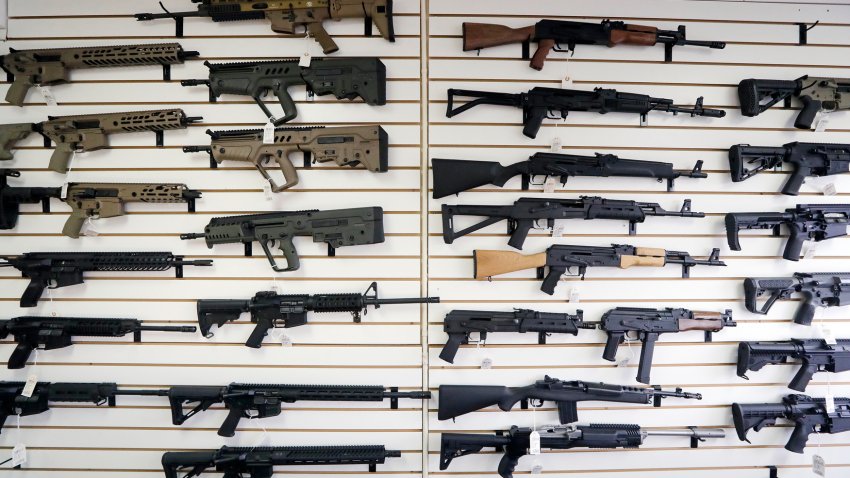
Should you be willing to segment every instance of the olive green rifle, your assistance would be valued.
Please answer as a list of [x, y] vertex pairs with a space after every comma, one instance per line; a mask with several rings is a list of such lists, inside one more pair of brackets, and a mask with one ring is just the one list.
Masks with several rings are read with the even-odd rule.
[[187, 117], [182, 108], [145, 111], [67, 116], [50, 116], [47, 121], [34, 124], [18, 124], [0, 125], [0, 160], [13, 158], [11, 150], [17, 142], [23, 140], [33, 132], [39, 132], [44, 138], [44, 147], [50, 147], [52, 142], [56, 144], [48, 168], [54, 172], [67, 173], [70, 160], [74, 153], [100, 150], [108, 147], [108, 135], [112, 134], [150, 131], [156, 133], [156, 145], [161, 148], [164, 144], [164, 130], [185, 129], [188, 125], [202, 120], [202, 117]]
[[[297, 185], [299, 181], [297, 172], [290, 158], [293, 153], [303, 153], [303, 168], [310, 168], [313, 162], [319, 163], [334, 162], [338, 165], [354, 167], [361, 164], [368, 170], [374, 172], [386, 172], [388, 168], [388, 136], [384, 129], [376, 125], [369, 126], [276, 128], [272, 143], [265, 143], [263, 129], [207, 132], [212, 138], [210, 146], [189, 146], [182, 148], [185, 153], [208, 152], [210, 159], [210, 167], [215, 168], [224, 161], [237, 161], [251, 163], [269, 183], [273, 192], [279, 192]], [[276, 161], [285, 182], [281, 185], [272, 178], [265, 167], [272, 160]]]
[[12, 83], [6, 95], [6, 101], [17, 106], [22, 106], [28, 91], [35, 85], [50, 86], [68, 83], [70, 70], [106, 67], [123, 67], [153, 65], [163, 65], [163, 80], [169, 81], [171, 65], [183, 64], [185, 60], [200, 55], [195, 51], [184, 51], [181, 45], [177, 43], [160, 44], [105, 46], [27, 50], [10, 49], [10, 53], [0, 56], [0, 67], [7, 73], [8, 81]]
[[197, 11], [181, 12], [169, 12], [163, 7], [164, 13], [141, 13], [134, 16], [139, 21], [148, 21], [158, 19], [173, 19], [176, 23], [176, 37], [182, 37], [184, 18], [191, 17], [209, 17], [214, 22], [222, 22], [267, 19], [271, 24], [271, 28], [275, 33], [290, 34], [306, 30], [308, 36], [319, 42], [325, 54], [336, 52], [339, 48], [322, 24], [326, 20], [340, 21], [344, 18], [364, 18], [364, 36], [372, 36], [372, 28], [373, 22], [382, 37], [391, 42], [395, 41], [393, 22], [393, 0], [295, 0], [258, 2], [254, 0], [191, 0], [198, 5]]

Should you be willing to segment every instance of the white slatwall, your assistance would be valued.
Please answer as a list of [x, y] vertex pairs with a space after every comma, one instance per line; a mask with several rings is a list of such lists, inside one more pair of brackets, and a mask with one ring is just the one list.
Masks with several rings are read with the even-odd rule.
[[[698, 333], [663, 338], [657, 349], [652, 382], [706, 395], [702, 402], [668, 400], [662, 409], [589, 402], [580, 407], [582, 421], [638, 423], [648, 427], [726, 427], [728, 436], [692, 451], [682, 439], [652, 439], [640, 451], [572, 451], [522, 459], [518, 474], [540, 465], [546, 474], [594, 478], [615, 474], [624, 478], [669, 477], [706, 478], [721, 473], [743, 478], [766, 478], [765, 465], [781, 466], [780, 477], [810, 477], [811, 454], [819, 453], [840, 477], [850, 467], [848, 435], [813, 437], [805, 457], [784, 451], [788, 428], [761, 431], [749, 446], [735, 439], [727, 406], [733, 401], [775, 401], [786, 393], [793, 367], [774, 366], [751, 375], [751, 382], [734, 376], [735, 341], [817, 336], [817, 329], [789, 325], [795, 303], [779, 303], [767, 318], [744, 311], [739, 279], [756, 272], [759, 276], [850, 268], [845, 238], [822, 243], [816, 258], [797, 264], [781, 261], [782, 240], [743, 237], [744, 252], [732, 253], [725, 248], [721, 214], [732, 210], [779, 210], [798, 201], [776, 193], [787, 175], [765, 174], [733, 185], [724, 152], [731, 144], [777, 145], [797, 141], [850, 142], [850, 114], [834, 114], [826, 133], [801, 132], [792, 128], [795, 112], [773, 109], [756, 118], [741, 118], [734, 87], [744, 77], [792, 79], [803, 74], [848, 77], [850, 6], [814, 4], [667, 0], [396, 0], [396, 44], [363, 38], [357, 21], [326, 24], [345, 55], [377, 55], [388, 65], [388, 105], [345, 104], [319, 96], [313, 104], [296, 88], [300, 124], [382, 124], [390, 136], [390, 171], [383, 176], [329, 165], [301, 171], [297, 188], [266, 201], [254, 170], [229, 166], [209, 171], [204, 154], [183, 155], [182, 144], [205, 144], [207, 128], [259, 127], [262, 115], [246, 97], [223, 97], [217, 105], [208, 104], [205, 89], [163, 82], [157, 67], [74, 71], [73, 84], [53, 88], [61, 106], [48, 109], [34, 91], [24, 109], [0, 105], [0, 122], [40, 121], [49, 115], [181, 107], [204, 123], [165, 135], [166, 148], [155, 149], [152, 134], [121, 135], [111, 138], [112, 150], [78, 155], [74, 162], [73, 181], [180, 181], [203, 191], [197, 214], [189, 215], [179, 205], [129, 207], [131, 215], [95, 223], [100, 236], [77, 241], [59, 235], [66, 207], [54, 203], [54, 214], [29, 205], [16, 230], [3, 232], [1, 252], [82, 250], [167, 250], [217, 262], [209, 269], [187, 268], [185, 280], [171, 274], [98, 275], [85, 284], [52, 292], [53, 301], [26, 312], [16, 306], [24, 284], [12, 271], [2, 271], [0, 315], [126, 316], [185, 325], [194, 322], [194, 299], [243, 298], [272, 285], [271, 272], [263, 257], [241, 258], [241, 246], [206, 248], [203, 243], [178, 241], [178, 233], [200, 230], [212, 216], [284, 209], [384, 206], [386, 216], [386, 244], [339, 249], [337, 259], [324, 257], [324, 247], [298, 240], [302, 270], [276, 278], [286, 293], [363, 291], [375, 279], [385, 297], [417, 296], [426, 291], [444, 302], [428, 307], [427, 324], [413, 305], [372, 310], [362, 324], [352, 324], [346, 315], [310, 315], [310, 326], [289, 329], [294, 347], [268, 344], [258, 351], [241, 346], [251, 328], [246, 322], [222, 328], [211, 341], [199, 336], [147, 333], [143, 345], [128, 340], [86, 340], [74, 347], [40, 354], [40, 380], [118, 381], [121, 385], [217, 384], [233, 381], [382, 384], [411, 390], [444, 383], [525, 384], [544, 376], [633, 384], [635, 367], [615, 368], [600, 358], [603, 334], [584, 330], [578, 337], [553, 337], [549, 346], [532, 345], [534, 336], [493, 335], [487, 348], [464, 347], [453, 366], [439, 360], [443, 315], [453, 308], [508, 310], [519, 306], [559, 312], [583, 308], [589, 321], [613, 306], [683, 306], [699, 310], [733, 309], [738, 324], [704, 345]], [[557, 242], [602, 245], [613, 241], [691, 251], [696, 256], [721, 246], [726, 268], [694, 268], [690, 281], [675, 269], [591, 270], [585, 282], [562, 282], [553, 298], [538, 291], [539, 283], [525, 272], [482, 283], [471, 280], [471, 252], [474, 248], [507, 249], [501, 225], [444, 245], [438, 213], [441, 202], [507, 204], [521, 195], [518, 181], [434, 202], [423, 187], [423, 157], [499, 160], [506, 164], [547, 148], [553, 137], [560, 136], [566, 153], [591, 154], [599, 150], [633, 158], [672, 161], [679, 169], [704, 159], [708, 180], [680, 179], [673, 194], [651, 181], [578, 178], [556, 193], [656, 201], [669, 210], [689, 198], [706, 219], [651, 218], [629, 238], [625, 223], [567, 223], [568, 235]], [[263, 438], [262, 423], [272, 444], [384, 444], [405, 453], [379, 469], [379, 473], [493, 475], [498, 457], [490, 453], [456, 460], [446, 472], [438, 471], [439, 432], [487, 430], [555, 421], [551, 406], [532, 414], [487, 410], [459, 418], [455, 424], [436, 420], [436, 400], [426, 417], [416, 402], [402, 402], [400, 411], [383, 404], [297, 403], [280, 417], [244, 423], [234, 439], [220, 439], [215, 433], [224, 412], [208, 412], [174, 428], [162, 401], [134, 397], [119, 401], [120, 407], [64, 407], [22, 420], [22, 439], [31, 449], [26, 478], [89, 478], [93, 471], [130, 478], [161, 476], [159, 458], [164, 450], [250, 445]], [[541, 17], [599, 19], [615, 17], [671, 28], [686, 23], [690, 38], [729, 41], [725, 51], [677, 48], [671, 65], [662, 63], [663, 49], [580, 47], [572, 59], [554, 52], [541, 73], [521, 61], [519, 46], [461, 52], [460, 25], [465, 19], [521, 26]], [[579, 89], [600, 85], [689, 102], [700, 96], [729, 114], [721, 120], [650, 115], [648, 128], [627, 115], [576, 114], [558, 126], [548, 120], [535, 141], [521, 136], [518, 110], [482, 106], [453, 119], [445, 118], [445, 89], [452, 87], [517, 92], [537, 85], [556, 86], [567, 73]], [[159, 10], [156, 2], [10, 0], [9, 47], [24, 48], [172, 41], [173, 21], [136, 23], [130, 13]], [[177, 40], [204, 60], [268, 59], [320, 48], [301, 39], [280, 38], [264, 22], [214, 24], [201, 19], [186, 20], [186, 38]], [[4, 166], [23, 170], [16, 184], [55, 186], [64, 178], [46, 169], [49, 153], [34, 136]], [[835, 177], [837, 199], [818, 194], [826, 181], [809, 181], [798, 202], [842, 202], [850, 195], [850, 180]], [[293, 476], [365, 475], [363, 467], [289, 468], [280, 470]], [[174, 67], [173, 79], [200, 78], [207, 74], [200, 60]], [[850, 335], [843, 310], [831, 309], [823, 315], [838, 336]], [[796, 22], [823, 23], [810, 32], [810, 47], [798, 47]], [[11, 419], [0, 437], [0, 456], [19, 440]], [[536, 233], [526, 243], [526, 253], [542, 250], [553, 241]], [[818, 375], [809, 392], [821, 396], [828, 389], [825, 375]], [[831, 390], [841, 396], [850, 376], [832, 376]], [[29, 371], [2, 371], [2, 380], [24, 380]], [[195, 7], [184, 0], [164, 2], [172, 12]], [[566, 304], [570, 288], [579, 288], [581, 304]], [[10, 341], [0, 342], [0, 358], [13, 350]], [[491, 358], [494, 368], [481, 371], [481, 360]]]

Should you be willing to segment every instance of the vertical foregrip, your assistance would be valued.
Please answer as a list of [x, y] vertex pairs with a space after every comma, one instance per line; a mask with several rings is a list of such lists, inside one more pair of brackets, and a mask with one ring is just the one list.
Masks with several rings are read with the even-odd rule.
[[449, 334], [448, 340], [441, 351], [439, 357], [443, 360], [449, 363], [453, 363], [459, 347], [466, 339], [466, 334], [460, 333], [462, 334]]
[[808, 384], [817, 370], [817, 366], [810, 363], [804, 360], [803, 364], [788, 386], [789, 388], [797, 391], [804, 392]]
[[274, 325], [269, 321], [259, 319], [256, 325], [245, 344], [247, 346], [253, 348], [260, 348], [265, 337], [268, 331]]
[[794, 315], [793, 320], [794, 323], [802, 325], [811, 325], [817, 308], [814, 302], [815, 298], [813, 293], [810, 291], [802, 291], [802, 300], [800, 305]]
[[35, 347], [35, 345], [24, 343], [19, 343], [10, 356], [8, 363], [8, 369], [21, 369], [25, 367], [28, 359]]
[[652, 333], [648, 333], [646, 337], [643, 341], [636, 380], [641, 383], [648, 384], [650, 383], [650, 376], [654, 352], [655, 343], [657, 339], [657, 334]]
[[612, 332], [608, 331], [608, 336], [605, 347], [603, 353], [603, 359], [610, 361], [615, 361], [617, 352], [620, 345], [624, 339], [625, 333], [623, 332]]
[[541, 286], [541, 290], [549, 295], [553, 295], [556, 287], [562, 275], [566, 273], [566, 267], [549, 266], [549, 272], [546, 276]]
[[783, 253], [783, 258], [792, 261], [799, 261], [803, 244], [808, 237], [795, 226], [792, 222], [789, 226], [790, 234]]
[[243, 411], [237, 408], [230, 408], [228, 415], [225, 420], [222, 424], [218, 431], [218, 436], [228, 437], [232, 437], [235, 435], [235, 431], [241, 418], [242, 418]]

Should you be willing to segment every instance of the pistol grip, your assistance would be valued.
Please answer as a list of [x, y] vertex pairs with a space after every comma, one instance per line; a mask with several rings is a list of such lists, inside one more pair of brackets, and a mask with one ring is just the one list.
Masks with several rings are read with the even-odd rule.
[[547, 111], [545, 107], [532, 107], [524, 112], [524, 123], [523, 134], [527, 137], [534, 139], [537, 135], [543, 121], [547, 115]]
[[242, 416], [242, 410], [235, 408], [230, 408], [228, 415], [225, 420], [222, 424], [218, 431], [218, 436], [228, 437], [232, 437], [235, 435], [235, 431]]
[[804, 392], [807, 386], [813, 377], [814, 373], [816, 373], [818, 369], [817, 365], [804, 361], [802, 366], [788, 385], [789, 388], [800, 392]]
[[28, 359], [35, 347], [36, 346], [25, 343], [19, 343], [12, 353], [8, 361], [8, 369], [21, 369], [25, 367]]
[[23, 106], [27, 94], [29, 90], [33, 85], [26, 76], [18, 76], [12, 84], [7, 92], [5, 99], [7, 102], [16, 106]]
[[817, 308], [817, 306], [814, 302], [815, 298], [813, 293], [809, 291], [804, 291], [800, 294], [802, 295], [802, 301], [793, 318], [794, 323], [802, 325], [811, 325]]
[[52, 171], [64, 174], [67, 173], [70, 160], [74, 152], [70, 144], [64, 143], [58, 143], [50, 159], [48, 168]]
[[615, 361], [619, 345], [623, 343], [625, 336], [625, 332], [608, 332], [608, 336], [605, 347], [603, 353], [603, 359], [610, 361]]
[[449, 363], [453, 363], [460, 345], [467, 340], [466, 334], [449, 334], [448, 340], [441, 351], [439, 357], [443, 360]]
[[273, 327], [271, 321], [258, 320], [255, 327], [246, 342], [245, 345], [252, 348], [261, 348], [264, 337], [267, 335], [269, 329]]
[[558, 284], [562, 275], [566, 273], [566, 267], [555, 267], [549, 266], [549, 272], [546, 276], [541, 286], [541, 290], [549, 295], [553, 295], [556, 287]]
[[803, 104], [803, 108], [795, 120], [794, 126], [799, 129], [811, 129], [815, 118], [817, 114], [822, 108], [822, 102], [814, 99], [807, 95], [803, 95], [799, 97]]
[[803, 244], [807, 239], [806, 234], [801, 231], [794, 224], [790, 224], [790, 233], [789, 238], [783, 253], [783, 258], [792, 261], [799, 261]]
[[31, 278], [31, 280], [24, 292], [20, 301], [20, 307], [36, 307], [39, 299], [42, 295], [44, 290], [47, 286], [47, 283], [42, 281], [38, 278]]
[[277, 272], [286, 272], [296, 270], [300, 268], [300, 259], [294, 245], [292, 236], [288, 236], [278, 239], [280, 243], [279, 247], [283, 254], [286, 261], [286, 267], [279, 266], [270, 248], [274, 240], [263, 240], [259, 242], [273, 269]]
[[331, 37], [320, 22], [308, 24], [307, 29], [309, 33], [321, 46], [324, 54], [330, 54], [339, 50], [338, 46]]
[[546, 59], [550, 51], [554, 48], [556, 43], [554, 39], [540, 39], [538, 42], [538, 47], [531, 59], [530, 64], [531, 68], [540, 71], [542, 70]]
[[[290, 121], [297, 117], [298, 112], [295, 103], [287, 89], [287, 85], [281, 85], [280, 89], [275, 92], [284, 113], [284, 118], [276, 119], [274, 123], [277, 126]], [[263, 104], [262, 107], [268, 116], [272, 116], [265, 107]], [[262, 105], [262, 99], [257, 101]]]
[[811, 425], [809, 425], [804, 419], [796, 421], [795, 427], [785, 447], [786, 450], [793, 452], [802, 454], [804, 450], [810, 434], [813, 430]]
[[516, 223], [516, 228], [512, 233], [508, 242], [510, 246], [520, 250], [522, 250], [523, 245], [533, 225], [533, 220], [529, 219], [530, 220], [518, 220]]
[[800, 187], [805, 183], [805, 178], [811, 175], [812, 172], [810, 168], [798, 165], [797, 169], [793, 172], [781, 190], [782, 194], [795, 196], [799, 194]]
[[83, 226], [87, 218], [84, 211], [74, 210], [69, 218], [67, 219], [62, 231], [63, 235], [73, 238], [79, 238]]
[[[272, 181], [273, 192], [279, 192], [292, 187], [298, 184], [299, 180], [297, 171], [289, 158], [284, 156], [276, 159], [279, 166], [285, 182], [282, 186], [277, 185]], [[258, 163], [258, 168], [262, 166]]]

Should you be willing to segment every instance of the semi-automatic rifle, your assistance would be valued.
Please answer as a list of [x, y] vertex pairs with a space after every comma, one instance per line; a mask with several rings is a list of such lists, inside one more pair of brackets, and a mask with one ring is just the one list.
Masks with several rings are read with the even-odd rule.
[[806, 177], [820, 177], [834, 175], [850, 171], [850, 144], [837, 144], [792, 142], [779, 147], [760, 147], [743, 144], [734, 146], [729, 150], [730, 169], [733, 182], [741, 182], [763, 171], [780, 168], [787, 164], [793, 167], [789, 178], [781, 189], [782, 194], [795, 196], [799, 194], [800, 186], [805, 183]]
[[307, 35], [319, 42], [325, 55], [338, 51], [338, 47], [323, 25], [326, 20], [340, 21], [345, 18], [362, 18], [364, 22], [364, 36], [371, 37], [373, 22], [383, 38], [391, 42], [395, 41], [393, 18], [393, 0], [295, 0], [260, 2], [249, 0], [191, 0], [198, 5], [196, 12], [170, 12], [160, 3], [164, 13], [141, 13], [134, 16], [139, 21], [148, 21], [158, 19], [173, 19], [176, 23], [176, 37], [183, 37], [184, 18], [197, 17], [208, 17], [214, 22], [222, 22], [256, 20], [264, 19], [270, 22], [272, 31], [283, 34], [297, 34], [306, 30]]
[[760, 371], [765, 365], [786, 363], [791, 359], [800, 360], [802, 365], [787, 387], [803, 393], [816, 372], [826, 372], [835, 373], [850, 370], [850, 340], [837, 340], [832, 344], [823, 339], [792, 339], [788, 341], [768, 342], [740, 342], [738, 350], [737, 371], [738, 376], [747, 379], [747, 371]]
[[14, 267], [21, 271], [23, 277], [31, 281], [25, 290], [20, 301], [20, 307], [35, 307], [45, 288], [55, 289], [84, 283], [84, 272], [98, 271], [111, 272], [132, 272], [163, 271], [174, 268], [176, 277], [183, 278], [183, 266], [212, 266], [213, 260], [184, 260], [184, 256], [174, 255], [169, 252], [62, 252], [58, 253], [38, 252], [32, 252], [14, 256], [0, 256], [0, 267]]
[[209, 339], [213, 336], [212, 325], [220, 327], [231, 321], [235, 321], [244, 313], [249, 313], [251, 321], [256, 326], [244, 345], [254, 348], [260, 348], [264, 338], [272, 328], [289, 328], [306, 325], [308, 312], [320, 313], [349, 312], [352, 316], [353, 322], [359, 323], [362, 315], [366, 315], [369, 306], [373, 306], [377, 309], [384, 305], [438, 303], [440, 297], [382, 299], [378, 298], [378, 284], [374, 281], [363, 294], [349, 293], [282, 295], [272, 291], [261, 291], [248, 300], [208, 299], [197, 300], [198, 323], [202, 334]]
[[[290, 121], [298, 115], [296, 104], [288, 91], [291, 86], [305, 85], [309, 94], [322, 96], [332, 94], [338, 99], [353, 100], [360, 97], [369, 105], [386, 105], [386, 68], [380, 59], [373, 57], [313, 59], [309, 67], [299, 66], [299, 59], [219, 64], [204, 63], [209, 69], [209, 80], [196, 79], [180, 81], [183, 86], [193, 86], [206, 85], [209, 89], [209, 102], [216, 102], [218, 97], [224, 94], [247, 96], [253, 98], [270, 122], [277, 126]], [[277, 97], [284, 113], [283, 118], [275, 118], [264, 102], [263, 98], [269, 91]]]
[[783, 225], [787, 227], [790, 234], [783, 253], [784, 260], [799, 261], [803, 244], [806, 240], [817, 242], [847, 235], [847, 228], [850, 223], [850, 205], [844, 204], [799, 204], [794, 208], [785, 209], [785, 212], [753, 212], [731, 213], [726, 214], [725, 221], [728, 246], [735, 251], [740, 251], [739, 231], [743, 229], [770, 229], [773, 236], [779, 236]]
[[802, 104], [802, 109], [796, 119], [794, 125], [797, 129], [811, 129], [815, 118], [818, 113], [828, 113], [840, 110], [850, 109], [850, 79], [811, 77], [807, 75], [793, 81], [760, 79], [746, 79], [739, 82], [738, 91], [742, 115], [751, 117], [756, 116], [782, 100], [786, 108], [791, 108], [791, 97], [797, 97]]
[[[604, 45], [610, 47], [621, 45], [652, 46], [660, 43], [665, 45], [665, 62], [671, 62], [673, 46], [697, 46], [723, 50], [726, 42], [686, 40], [686, 26], [680, 24], [676, 30], [660, 30], [656, 27], [642, 25], [630, 24], [620, 21], [603, 20], [600, 24], [582, 22], [542, 19], [532, 26], [516, 28], [495, 24], [463, 22], [463, 50], [468, 51], [510, 44], [522, 43], [522, 59], [529, 60], [529, 46], [531, 42], [537, 43], [537, 50], [531, 58], [530, 66], [537, 70], [541, 70], [550, 51], [565, 52], [574, 52], [576, 45]], [[565, 50], [561, 45], [567, 45]]]
[[[273, 269], [278, 272], [294, 271], [300, 268], [300, 259], [293, 243], [294, 236], [311, 236], [314, 242], [327, 242], [329, 256], [334, 256], [336, 247], [384, 243], [383, 210], [379, 206], [321, 211], [316, 210], [298, 211], [284, 211], [264, 214], [213, 218], [202, 233], [181, 234], [181, 239], [186, 240], [204, 238], [208, 247], [212, 249], [214, 245], [243, 243], [246, 256], [252, 256], [252, 242], [259, 242]], [[279, 248], [285, 259], [286, 267], [279, 265], [272, 250], [275, 246]]]
[[[643, 223], [648, 216], [705, 217], [704, 213], [691, 211], [691, 199], [685, 199], [680, 211], [667, 211], [658, 204], [625, 200], [615, 200], [592, 196], [582, 196], [578, 199], [538, 198], [528, 197], [518, 199], [513, 205], [505, 206], [471, 205], [442, 205], [443, 236], [445, 243], [452, 244], [456, 239], [502, 221], [507, 221], [507, 232], [510, 236], [508, 245], [520, 250], [532, 228], [555, 228], [555, 220], [572, 219], [590, 220], [595, 219], [626, 220], [629, 224], [629, 235], [636, 235], [636, 223]], [[456, 216], [479, 216], [489, 218], [459, 231], [455, 231], [454, 220]], [[545, 221], [545, 226], [540, 226], [541, 221]]]
[[[299, 178], [290, 156], [297, 153], [303, 154], [303, 168], [310, 168], [313, 163], [335, 162], [339, 166], [355, 167], [361, 165], [371, 172], [388, 172], [388, 135], [382, 127], [375, 125], [368, 126], [276, 128], [272, 143], [264, 143], [264, 130], [206, 131], [212, 137], [210, 146], [188, 146], [183, 148], [184, 153], [207, 152], [210, 158], [210, 168], [216, 168], [225, 161], [246, 162], [252, 164], [269, 183], [273, 192], [280, 192], [298, 184]], [[283, 178], [282, 183], [271, 177], [265, 166], [273, 160], [277, 163]]]
[[[613, 89], [597, 88], [591, 91], [541, 87], [536, 87], [526, 93], [514, 94], [469, 90], [448, 89], [447, 117], [451, 118], [476, 106], [484, 104], [515, 107], [523, 110], [523, 134], [531, 139], [536, 137], [544, 119], [565, 120], [570, 112], [623, 113], [632, 113], [640, 115], [641, 124], [645, 124], [648, 113], [652, 111], [668, 112], [675, 115], [681, 113], [690, 115], [720, 118], [725, 116], [725, 110], [703, 108], [703, 97], [698, 98], [693, 107], [675, 106], [672, 99], [651, 97], [647, 95], [619, 92]], [[473, 99], [455, 108], [453, 99], [457, 96]]]
[[[818, 307], [834, 307], [847, 305], [850, 300], [850, 273], [825, 273], [796, 273], [791, 277], [748, 278], [744, 280], [745, 304], [748, 311], [758, 314], [765, 315], [777, 300], [790, 300], [793, 293], [799, 293], [802, 297], [801, 303], [794, 315], [793, 322], [802, 325], [811, 325], [813, 318]], [[760, 308], [757, 303], [758, 299], [766, 295], [770, 296]]]
[[[543, 280], [541, 290], [552, 296], [561, 276], [568, 274], [583, 278], [588, 267], [617, 267], [624, 269], [636, 266], [662, 267], [668, 264], [678, 264], [682, 266], [682, 277], [687, 279], [691, 267], [696, 265], [725, 266], [725, 263], [719, 260], [719, 249], [715, 248], [707, 259], [695, 259], [686, 252], [615, 244], [610, 247], [602, 247], [556, 244], [541, 253], [526, 255], [511, 251], [473, 250], [474, 278], [480, 280], [488, 279], [494, 276], [529, 269], [537, 269], [537, 278]], [[548, 268], [548, 273], [543, 272]]]
[[40, 317], [36, 316], [23, 316], [0, 321], [0, 340], [12, 335], [17, 344], [8, 361], [8, 369], [19, 369], [23, 368], [34, 349], [53, 350], [72, 346], [74, 337], [121, 337], [132, 332], [134, 342], [141, 342], [142, 331], [151, 331], [193, 333], [198, 329], [194, 326], [160, 326], [144, 325], [139, 319], [103, 318]]
[[163, 69], [163, 81], [171, 80], [171, 66], [184, 63], [186, 59], [200, 56], [198, 51], [184, 51], [181, 45], [177, 43], [106, 46], [25, 50], [16, 50], [11, 48], [8, 54], [0, 56], [0, 67], [7, 73], [7, 81], [12, 83], [5, 98], [7, 102], [17, 106], [22, 106], [28, 91], [34, 86], [51, 86], [68, 83], [71, 70], [107, 67], [124, 67], [154, 65], [161, 65]]
[[658, 182], [666, 181], [667, 191], [672, 191], [675, 178], [681, 177], [706, 178], [707, 174], [702, 172], [703, 160], [698, 160], [692, 170], [675, 170], [671, 163], [625, 159], [612, 154], [599, 154], [587, 156], [539, 152], [522, 161], [504, 167], [499, 162], [446, 159], [432, 159], [433, 179], [433, 197], [437, 199], [490, 184], [496, 186], [502, 187], [513, 177], [521, 175], [521, 190], [528, 190], [535, 177], [543, 177], [544, 181], [535, 185], [543, 185], [548, 177], [557, 177], [563, 187], [571, 177], [606, 177], [655, 178]]

